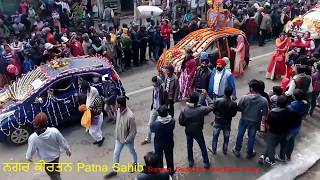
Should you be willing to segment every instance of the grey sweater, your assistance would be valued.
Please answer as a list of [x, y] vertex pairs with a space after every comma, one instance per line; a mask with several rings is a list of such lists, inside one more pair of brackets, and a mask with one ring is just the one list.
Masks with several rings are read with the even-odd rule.
[[240, 98], [238, 105], [238, 110], [242, 113], [241, 118], [241, 120], [249, 121], [254, 122], [258, 122], [262, 119], [262, 115], [266, 117], [268, 113], [268, 102], [265, 98], [258, 94], [248, 94], [250, 95], [245, 95]]

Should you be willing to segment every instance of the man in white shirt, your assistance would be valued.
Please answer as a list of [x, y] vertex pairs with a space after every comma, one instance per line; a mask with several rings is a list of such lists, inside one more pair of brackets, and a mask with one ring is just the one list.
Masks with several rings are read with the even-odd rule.
[[217, 64], [216, 68], [214, 68], [211, 74], [208, 91], [209, 96], [213, 99], [220, 98], [224, 96], [224, 92], [225, 88], [229, 87], [230, 88], [233, 90], [232, 97], [233, 100], [236, 100], [236, 94], [235, 79], [230, 70], [225, 69], [226, 64], [225, 60], [221, 59], [218, 59], [216, 64]]
[[[60, 149], [64, 149], [67, 155], [71, 157], [70, 147], [65, 139], [60, 132], [56, 128], [52, 127], [48, 127], [48, 118], [45, 113], [41, 112], [35, 116], [33, 123], [33, 127], [35, 131], [29, 138], [28, 143], [28, 149], [26, 153], [26, 159], [31, 162], [36, 154], [43, 160], [47, 163], [58, 163], [61, 153]], [[45, 169], [51, 180], [61, 180], [60, 171], [57, 164], [55, 164], [52, 172], [48, 171], [46, 166], [52, 166], [49, 164], [45, 164]]]

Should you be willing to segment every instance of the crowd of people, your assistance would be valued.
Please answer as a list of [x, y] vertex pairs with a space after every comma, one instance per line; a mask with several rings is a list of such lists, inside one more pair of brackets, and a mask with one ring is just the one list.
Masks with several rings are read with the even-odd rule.
[[[217, 152], [217, 143], [221, 129], [224, 135], [223, 152], [227, 156], [232, 119], [236, 116], [237, 112], [241, 112], [235, 147], [231, 150], [236, 157], [240, 157], [244, 135], [248, 136], [247, 159], [255, 157], [254, 145], [257, 132], [267, 133], [267, 145], [265, 151], [258, 161], [264, 164], [273, 165], [276, 161], [290, 161], [294, 146], [295, 139], [299, 133], [303, 118], [308, 114], [312, 116], [317, 103], [320, 90], [320, 66], [317, 62], [320, 48], [310, 37], [308, 32], [291, 40], [290, 36], [282, 33], [284, 24], [313, 7], [314, 3], [269, 2], [262, 4], [236, 4], [231, 9], [230, 26], [243, 30], [251, 44], [256, 43], [260, 46], [264, 45], [266, 40], [279, 37], [276, 41], [276, 49], [269, 63], [266, 76], [270, 79], [282, 79], [281, 86], [274, 86], [271, 96], [265, 92], [265, 85], [263, 81], [253, 79], [249, 83], [249, 92], [237, 101], [236, 78], [244, 74], [242, 66], [244, 50], [243, 36], [237, 37], [238, 46], [231, 49], [237, 53], [234, 68], [230, 70], [230, 60], [226, 57], [217, 60], [216, 67], [211, 67], [207, 53], [202, 52], [198, 58], [192, 56], [193, 52], [188, 49], [179, 74], [175, 73], [175, 68], [170, 64], [163, 68], [164, 77], [152, 76], [153, 88], [148, 126], [149, 130], [141, 145], [152, 143], [152, 134], [154, 133], [154, 151], [145, 155], [146, 166], [145, 171], [138, 175], [136, 179], [167, 179], [174, 174], [174, 137], [175, 119], [184, 127], [187, 140], [187, 152], [189, 167], [194, 167], [193, 139], [199, 144], [205, 169], [211, 166], [208, 156], [206, 143], [203, 135], [204, 117], [211, 112], [215, 114], [213, 126], [212, 147], [208, 148], [214, 156]], [[43, 3], [37, 12], [26, 0], [21, 0], [19, 12], [11, 19], [5, 14], [0, 14], [0, 39], [2, 43], [0, 63], [0, 87], [4, 86], [42, 63], [58, 58], [99, 55], [107, 57], [112, 63], [116, 70], [121, 71], [133, 65], [138, 66], [147, 61], [147, 59], [157, 61], [163, 50], [170, 48], [172, 39], [176, 43], [189, 33], [201, 28], [201, 19], [185, 10], [185, 15], [174, 21], [164, 20], [159, 21], [153, 17], [147, 19], [147, 23], [142, 25], [133, 24], [120, 24], [120, 16], [109, 7], [103, 10], [97, 5], [97, 11], [88, 13], [85, 9], [81, 19], [73, 18], [77, 13], [70, 6], [70, 2], [57, 0], [47, 3]], [[137, 165], [137, 154], [134, 143], [137, 132], [134, 114], [127, 105], [127, 97], [119, 95], [110, 82], [105, 89], [105, 97], [101, 97], [96, 89], [87, 82], [81, 82], [81, 88], [86, 100], [83, 107], [92, 109], [92, 123], [88, 130], [96, 145], [102, 146], [105, 139], [102, 135], [103, 110], [107, 108], [108, 116], [115, 124], [115, 134], [114, 163], [118, 163], [122, 149], [127, 146], [132, 156], [132, 164]], [[32, 156], [38, 151], [41, 158], [48, 162], [59, 162], [60, 152], [59, 145], [71, 156], [70, 148], [67, 142], [55, 128], [47, 127], [48, 118], [41, 112], [33, 121], [35, 132], [30, 138], [27, 159], [32, 161]], [[186, 107], [179, 113], [179, 117], [175, 118], [174, 103], [186, 100]], [[164, 168], [163, 155], [165, 155], [168, 170], [157, 173], [148, 171], [148, 167]], [[60, 179], [60, 172], [47, 172], [51, 179]], [[94, 24], [94, 17], [103, 19], [102, 23]], [[281, 148], [279, 155], [275, 152], [275, 148], [279, 143]], [[116, 176], [117, 172], [110, 172], [105, 178]]]

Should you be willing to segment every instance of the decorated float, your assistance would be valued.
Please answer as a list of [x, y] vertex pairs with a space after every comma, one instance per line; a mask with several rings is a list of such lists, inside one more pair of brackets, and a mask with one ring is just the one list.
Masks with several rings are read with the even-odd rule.
[[[163, 53], [160, 57], [157, 66], [158, 71], [161, 71], [162, 67], [171, 64], [175, 67], [175, 70], [178, 74], [180, 71], [182, 62], [185, 57], [187, 49], [192, 49], [194, 57], [199, 57], [200, 53], [204, 51], [208, 52], [210, 57], [210, 49], [218, 49], [212, 54], [211, 54], [213, 58], [209, 58], [210, 62], [214, 65], [216, 60], [223, 57], [229, 57], [231, 64], [234, 59], [234, 55], [232, 53], [230, 48], [235, 46], [235, 41], [237, 36], [241, 35], [245, 37], [245, 34], [241, 30], [229, 27], [228, 26], [230, 15], [228, 10], [223, 8], [222, 0], [217, 0], [213, 2], [211, 9], [208, 10], [207, 15], [207, 20], [208, 28], [200, 29], [189, 34], [180, 41], [174, 46]], [[244, 37], [246, 45], [246, 58], [247, 65], [249, 62], [249, 44]]]
[[291, 21], [288, 22], [285, 26], [285, 30], [288, 34], [289, 33], [294, 36], [298, 35], [302, 35], [304, 33], [308, 31], [311, 33], [311, 38], [316, 39], [320, 39], [320, 4], [318, 4], [318, 5], [303, 15], [298, 17], [297, 17]]
[[[26, 143], [29, 136], [32, 131], [32, 123], [34, 116], [40, 112], [44, 112], [48, 115], [48, 119], [49, 126], [60, 127], [68, 122], [80, 123], [80, 119], [81, 115], [78, 110], [79, 82], [84, 79], [88, 81], [99, 90], [101, 91], [102, 87], [102, 76], [108, 74], [120, 90], [124, 92], [123, 86], [117, 73], [108, 59], [100, 57], [76, 57], [72, 58], [56, 59], [46, 64], [43, 64], [37, 67], [0, 91], [0, 141], [6, 140], [17, 145]], [[99, 80], [94, 80], [97, 76]]]

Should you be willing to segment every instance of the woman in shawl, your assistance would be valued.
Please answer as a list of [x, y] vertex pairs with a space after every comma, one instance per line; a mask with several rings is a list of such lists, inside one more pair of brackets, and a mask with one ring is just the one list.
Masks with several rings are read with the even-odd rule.
[[308, 31], [304, 33], [304, 37], [302, 41], [304, 43], [306, 50], [306, 55], [310, 55], [308, 56], [312, 55], [312, 54], [315, 49], [315, 43], [311, 37], [311, 35], [309, 31]]
[[189, 59], [185, 64], [185, 68], [183, 72], [181, 74], [179, 79], [180, 91], [182, 100], [183, 99], [187, 99], [194, 91], [195, 87], [194, 80], [195, 72], [197, 68], [197, 64], [195, 60], [193, 59]]
[[244, 69], [245, 59], [245, 50], [244, 37], [241, 35], [240, 34], [237, 38], [237, 47], [235, 48], [231, 48], [231, 50], [232, 50], [236, 53], [235, 58], [233, 73], [234, 77], [242, 76], [244, 72], [243, 67]]
[[85, 103], [86, 108], [89, 108], [91, 112], [91, 116], [92, 120], [91, 121], [91, 125], [89, 129], [89, 133], [93, 138], [96, 141], [92, 144], [97, 144], [98, 146], [102, 145], [105, 139], [102, 135], [101, 127], [103, 122], [103, 107], [104, 109], [103, 99], [99, 94], [98, 90], [94, 87], [90, 86], [89, 82], [85, 81], [81, 81], [80, 84], [81, 92], [85, 94], [86, 96], [86, 105]]
[[288, 37], [286, 37], [284, 33], [281, 33], [279, 38], [276, 39], [276, 49], [274, 53], [269, 62], [269, 64], [267, 68], [266, 78], [269, 79], [273, 80], [274, 79], [278, 79], [282, 76], [286, 74], [286, 64], [285, 55], [288, 49]]
[[8, 71], [8, 68], [7, 71], [9, 72], [7, 72], [10, 77], [11, 80], [15, 80], [17, 76], [19, 76], [21, 73], [22, 69], [22, 65], [18, 56], [15, 51], [11, 48], [9, 44], [5, 44], [4, 46], [4, 50], [2, 54], [2, 59], [3, 57], [4, 62], [6, 65], [7, 68], [9, 65], [15, 68], [14, 72]]

